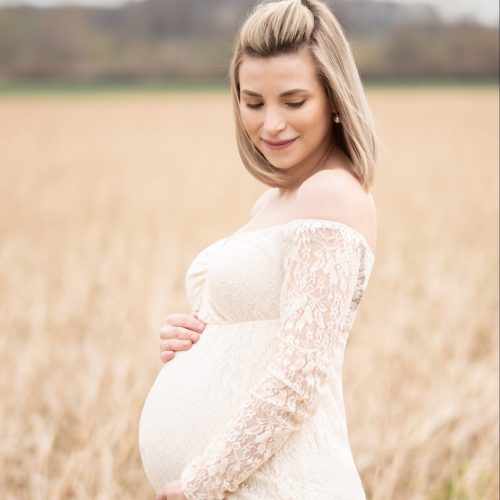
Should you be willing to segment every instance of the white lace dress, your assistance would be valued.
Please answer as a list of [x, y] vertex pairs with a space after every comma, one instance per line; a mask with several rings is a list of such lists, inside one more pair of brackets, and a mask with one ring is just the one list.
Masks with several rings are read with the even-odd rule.
[[237, 499], [242, 500], [357, 500], [366, 498], [349, 446], [342, 390], [342, 366], [346, 342], [374, 263], [374, 256], [363, 235], [343, 223], [318, 219], [298, 219], [290, 222], [256, 230], [239, 232], [210, 244], [196, 256], [186, 272], [186, 293], [192, 308], [200, 307], [198, 315], [207, 325], [198, 342], [187, 351], [177, 352], [175, 358], [163, 366], [144, 403], [139, 424], [139, 447], [146, 474], [157, 494], [167, 482], [180, 479], [182, 491], [189, 500]]

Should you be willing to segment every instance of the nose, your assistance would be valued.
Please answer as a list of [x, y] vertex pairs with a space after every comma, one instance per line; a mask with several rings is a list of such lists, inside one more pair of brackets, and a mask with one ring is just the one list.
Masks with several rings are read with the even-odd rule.
[[271, 108], [268, 108], [265, 114], [263, 126], [263, 131], [265, 135], [269, 136], [273, 136], [284, 130], [286, 127], [286, 123], [282, 116], [278, 112]]

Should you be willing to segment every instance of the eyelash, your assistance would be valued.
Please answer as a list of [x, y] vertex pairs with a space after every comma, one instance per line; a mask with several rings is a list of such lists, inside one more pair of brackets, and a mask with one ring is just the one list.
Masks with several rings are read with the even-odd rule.
[[[292, 103], [286, 103], [289, 107], [296, 108], [298, 108], [302, 106], [306, 101], [307, 100], [303, 100], [303, 101]], [[259, 109], [262, 105], [262, 103], [254, 104], [248, 104], [247, 102], [246, 106], [251, 109], [255, 109], [253, 110]]]

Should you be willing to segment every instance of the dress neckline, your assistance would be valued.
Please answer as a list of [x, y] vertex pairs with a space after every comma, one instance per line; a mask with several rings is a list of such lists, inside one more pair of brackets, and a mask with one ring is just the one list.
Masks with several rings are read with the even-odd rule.
[[334, 221], [326, 219], [312, 218], [301, 218], [293, 220], [256, 229], [243, 231], [239, 230], [223, 238], [224, 244], [225, 245], [234, 238], [240, 235], [258, 233], [281, 228], [296, 223], [308, 223], [338, 227], [345, 231], [352, 233], [358, 238], [372, 258], [375, 259], [375, 255], [363, 234], [350, 226], [338, 221]]

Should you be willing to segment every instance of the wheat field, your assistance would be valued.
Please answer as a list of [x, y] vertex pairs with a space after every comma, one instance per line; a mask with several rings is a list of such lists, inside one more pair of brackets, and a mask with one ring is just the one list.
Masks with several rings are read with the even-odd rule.
[[[138, 449], [138, 424], [142, 404], [160, 368], [158, 332], [169, 312], [190, 312], [184, 290], [184, 272], [200, 249], [246, 223], [252, 203], [265, 188], [246, 172], [237, 154], [230, 98], [226, 92], [154, 93], [0, 95], [0, 356], [1, 426], [0, 459], [0, 490], [3, 499], [155, 499], [143, 470]], [[379, 232], [375, 267], [350, 336], [343, 369], [344, 391], [350, 443], [369, 500], [473, 500], [498, 498], [498, 165], [498, 87], [370, 87], [367, 92], [382, 143], [373, 189], [378, 211]]]

